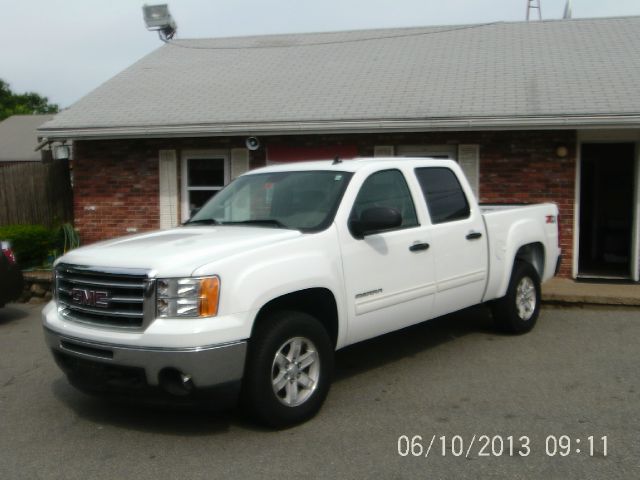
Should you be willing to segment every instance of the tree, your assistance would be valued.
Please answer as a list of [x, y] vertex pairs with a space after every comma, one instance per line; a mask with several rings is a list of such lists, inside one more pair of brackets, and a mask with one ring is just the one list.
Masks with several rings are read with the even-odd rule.
[[33, 92], [29, 92], [21, 94], [17, 94], [12, 92], [8, 83], [0, 79], [0, 121], [14, 114], [30, 114], [57, 113], [59, 109], [58, 105], [54, 104], [50, 104], [47, 97], [43, 97]]

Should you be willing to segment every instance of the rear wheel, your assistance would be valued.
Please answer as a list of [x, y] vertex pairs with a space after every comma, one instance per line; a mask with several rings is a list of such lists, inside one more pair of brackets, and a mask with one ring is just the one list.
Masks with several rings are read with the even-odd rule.
[[517, 334], [529, 332], [534, 326], [539, 315], [541, 295], [540, 279], [538, 273], [531, 264], [516, 260], [512, 273], [509, 286], [506, 295], [492, 304], [492, 313], [498, 327], [507, 332]]
[[250, 413], [261, 423], [278, 428], [289, 426], [307, 420], [317, 413], [325, 399], [329, 389], [333, 367], [333, 346], [325, 329], [317, 319], [303, 312], [276, 312], [259, 323], [251, 340], [245, 375], [243, 393], [243, 403]]

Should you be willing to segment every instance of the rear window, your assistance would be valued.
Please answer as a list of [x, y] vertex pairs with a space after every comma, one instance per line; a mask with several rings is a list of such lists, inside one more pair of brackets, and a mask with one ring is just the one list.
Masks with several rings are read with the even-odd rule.
[[470, 217], [470, 208], [465, 194], [456, 176], [453, 171], [447, 168], [435, 167], [429, 167], [425, 168], [419, 168], [415, 171], [426, 201], [432, 223], [436, 224], [464, 219]]

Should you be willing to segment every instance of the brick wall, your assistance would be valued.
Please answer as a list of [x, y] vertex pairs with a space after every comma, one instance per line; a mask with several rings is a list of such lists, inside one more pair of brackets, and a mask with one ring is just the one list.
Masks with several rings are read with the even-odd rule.
[[158, 196], [158, 157], [157, 150], [142, 147], [136, 142], [103, 141], [105, 142], [75, 142], [74, 147], [74, 212], [75, 224], [80, 233], [82, 243], [87, 244], [100, 240], [125, 235], [128, 228], [143, 231], [158, 228], [159, 209]]
[[[534, 135], [528, 133], [516, 132], [509, 135], [486, 134], [480, 149], [480, 201], [486, 203], [527, 203], [554, 202], [558, 205], [560, 212], [559, 228], [560, 232], [560, 243], [563, 254], [560, 276], [570, 278], [573, 247], [573, 236], [576, 154], [576, 139], [575, 132], [538, 132]], [[564, 158], [558, 158], [555, 152], [559, 144], [568, 147], [568, 155]]]
[[[480, 144], [480, 201], [487, 203], [532, 203], [548, 201], [556, 202], [560, 208], [561, 243], [565, 260], [561, 272], [561, 276], [570, 276], [572, 251], [576, 131], [549, 131], [527, 132], [515, 131], [511, 132], [457, 132], [413, 133], [260, 137], [263, 147], [276, 143], [303, 146], [335, 144], [356, 144], [360, 156], [371, 156], [375, 145], [427, 144], [434, 145]], [[189, 149], [211, 149], [244, 147], [244, 137], [231, 138], [152, 139], [142, 140], [80, 141], [74, 143], [74, 209], [76, 224], [84, 244], [128, 234], [127, 229], [136, 229], [140, 232], [159, 228], [158, 183], [158, 150], [163, 149], [174, 149], [178, 151]], [[265, 147], [251, 153], [250, 165], [253, 169], [266, 163]], [[555, 151], [560, 144], [566, 146], [570, 152], [565, 158], [558, 158]]]
[[[74, 210], [75, 226], [79, 230], [82, 245], [137, 232], [159, 229], [159, 192], [158, 165], [159, 149], [199, 149], [230, 148], [244, 146], [244, 139], [195, 139], [171, 139], [76, 141], [74, 145], [73, 173], [74, 177]], [[252, 161], [252, 169], [256, 166]]]

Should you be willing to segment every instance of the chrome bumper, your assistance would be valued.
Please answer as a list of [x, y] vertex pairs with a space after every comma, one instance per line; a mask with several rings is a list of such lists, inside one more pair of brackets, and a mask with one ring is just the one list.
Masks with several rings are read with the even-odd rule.
[[196, 389], [204, 389], [240, 381], [243, 375], [247, 346], [246, 340], [227, 344], [188, 348], [179, 348], [137, 347], [100, 343], [62, 335], [46, 327], [44, 328], [45, 340], [50, 349], [63, 355], [89, 361], [119, 367], [143, 369], [148, 386], [158, 386], [161, 372], [168, 370], [175, 370], [189, 377]]

